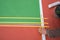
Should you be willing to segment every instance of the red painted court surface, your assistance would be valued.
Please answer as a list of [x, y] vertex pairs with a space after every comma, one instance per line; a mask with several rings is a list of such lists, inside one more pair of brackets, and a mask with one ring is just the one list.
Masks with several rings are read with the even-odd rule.
[[[29, 27], [26, 27], [27, 25], [22, 25], [22, 26], [25, 26], [20, 28], [19, 26], [21, 26], [21, 25], [16, 25], [14, 28], [13, 26], [10, 27], [10, 26], [5, 26], [6, 27], [0, 25], [0, 40], [42, 40], [41, 34], [38, 32], [39, 27], [35, 26], [35, 25], [32, 25], [32, 26], [31, 25], [29, 26], [28, 24]], [[49, 18], [47, 20], [44, 21], [47, 22], [48, 24], [45, 25], [45, 26], [49, 26], [50, 29], [60, 28], [60, 19], [59, 19], [55, 17], [54, 10], [55, 8], [52, 8], [50, 9], [48, 8], [48, 4], [52, 3], [53, 2], [57, 1], [57, 0], [43, 0], [43, 10], [44, 12], [43, 13], [44, 13], [44, 18]], [[59, 38], [49, 38], [48, 36], [46, 36], [46, 40], [60, 40], [60, 37]], [[30, 26], [31, 26], [31, 27]], [[33, 26], [33, 27], [32, 27]]]
[[[49, 19], [44, 21], [50, 23], [48, 25], [50, 29], [60, 28], [60, 18], [56, 18], [55, 14], [54, 13], [55, 6], [54, 8], [50, 8], [49, 10], [48, 6], [49, 4], [57, 1], [58, 0], [43, 0], [43, 7], [44, 13], [44, 17], [45, 17]], [[49, 38], [48, 35], [46, 39], [49, 40], [60, 40], [60, 37], [54, 38]]]
[[15, 28], [0, 28], [0, 33], [1, 31], [0, 36], [0, 40], [41, 40], [41, 36], [38, 32], [38, 28], [19, 28], [13, 27]]
[[50, 4], [57, 1], [58, 0], [51, 0], [53, 1], [49, 0], [45, 0], [47, 1], [43, 0], [43, 7], [44, 13], [44, 17], [48, 18], [49, 19], [44, 21], [47, 21], [49, 23], [49, 27], [52, 28], [53, 26], [53, 29], [56, 28], [60, 27], [60, 18], [57, 18], [55, 15], [55, 11], [54, 13], [55, 7], [49, 9], [48, 6]]

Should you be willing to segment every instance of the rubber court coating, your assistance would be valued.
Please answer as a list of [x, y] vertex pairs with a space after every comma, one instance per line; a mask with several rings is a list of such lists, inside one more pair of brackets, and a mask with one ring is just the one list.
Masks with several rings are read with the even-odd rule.
[[[0, 16], [1, 18], [0, 18], [0, 22], [40, 22], [40, 19], [34, 19], [34, 18], [40, 18], [40, 12], [39, 12], [39, 0], [0, 0]], [[24, 20], [23, 19], [16, 19], [20, 17], [23, 17], [23, 18], [26, 17], [27, 19], [24, 19]], [[12, 17], [17, 17], [14, 19], [14, 18], [12, 18]], [[31, 17], [31, 19], [28, 19], [29, 17]], [[6, 17], [8, 17], [7, 19]], [[9, 17], [11, 17], [10, 19]], [[5, 17], [5, 18], [2, 18]], [[27, 18], [28, 17], [28, 18]]]

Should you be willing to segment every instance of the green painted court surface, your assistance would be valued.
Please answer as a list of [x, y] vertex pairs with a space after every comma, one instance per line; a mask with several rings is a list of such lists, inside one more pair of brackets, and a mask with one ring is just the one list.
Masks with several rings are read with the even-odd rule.
[[0, 23], [12, 23], [25, 22], [29, 22], [27, 23], [32, 22], [40, 22], [40, 18], [39, 5], [39, 0], [0, 0]]

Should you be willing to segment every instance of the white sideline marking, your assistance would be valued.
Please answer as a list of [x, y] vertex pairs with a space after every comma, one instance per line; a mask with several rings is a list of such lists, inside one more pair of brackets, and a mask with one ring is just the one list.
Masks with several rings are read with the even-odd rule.
[[48, 5], [48, 8], [54, 7], [55, 6], [60, 5], [60, 1], [59, 1], [52, 3]]
[[[40, 10], [40, 17], [43, 18], [44, 18], [43, 15], [43, 11], [42, 4], [42, 0], [39, 0]], [[43, 27], [42, 32], [44, 28], [44, 19], [41, 19], [41, 27]], [[42, 34], [42, 40], [46, 40], [45, 34]]]

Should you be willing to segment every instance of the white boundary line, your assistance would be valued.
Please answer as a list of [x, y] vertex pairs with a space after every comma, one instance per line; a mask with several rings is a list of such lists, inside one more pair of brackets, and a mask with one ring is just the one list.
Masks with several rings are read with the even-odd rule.
[[[40, 17], [42, 18], [41, 21], [42, 32], [44, 29], [44, 21], [43, 17], [44, 19], [43, 15], [43, 11], [42, 4], [42, 0], [39, 0], [40, 12]], [[42, 34], [42, 40], [46, 40], [45, 34]]]

